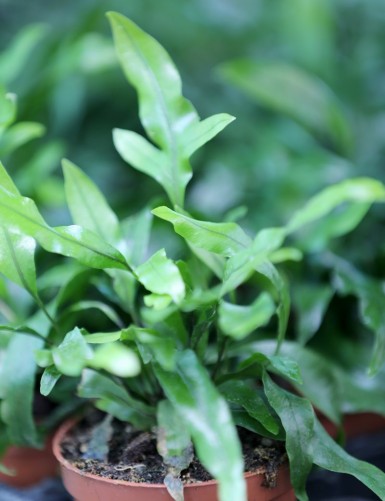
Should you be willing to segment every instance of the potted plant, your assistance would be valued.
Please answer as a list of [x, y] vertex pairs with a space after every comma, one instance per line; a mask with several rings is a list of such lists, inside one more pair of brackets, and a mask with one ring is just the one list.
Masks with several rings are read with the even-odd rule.
[[[167, 500], [166, 488], [174, 500], [194, 499], [194, 490], [200, 499], [215, 499], [217, 487], [220, 501], [246, 500], [246, 484], [251, 497], [257, 495], [251, 490], [263, 483], [260, 499], [294, 499], [284, 458], [289, 458], [291, 483], [299, 500], [307, 500], [305, 481], [313, 465], [356, 476], [379, 496], [385, 497], [384, 474], [377, 468], [349, 456], [327, 435], [315, 415], [310, 400], [287, 391], [287, 382], [302, 382], [297, 362], [281, 353], [291, 307], [287, 281], [276, 265], [301, 258], [299, 250], [284, 244], [293, 233], [328, 214], [342, 203], [362, 205], [385, 200], [385, 186], [370, 178], [351, 179], [332, 186], [315, 196], [282, 227], [265, 228], [251, 238], [237, 223], [205, 221], [188, 213], [184, 207], [185, 191], [193, 173], [188, 158], [234, 119], [223, 113], [201, 121], [193, 105], [182, 96], [180, 76], [166, 51], [152, 38], [121, 14], [109, 13], [118, 55], [126, 76], [138, 92], [140, 120], [151, 142], [131, 131], [115, 130], [114, 141], [118, 151], [133, 167], [155, 179], [164, 188], [172, 208], [162, 204], [151, 211], [158, 219], [170, 223], [176, 232], [167, 234], [167, 251], [184, 259], [170, 259], [163, 247], [145, 255], [151, 227], [149, 208], [121, 224], [96, 185], [70, 161], [63, 161], [66, 195], [74, 226], [51, 227], [40, 214], [34, 202], [22, 196], [4, 168], [0, 170], [0, 214], [3, 225], [3, 247], [7, 260], [0, 261], [0, 271], [12, 281], [21, 282], [30, 292], [37, 290], [34, 254], [36, 241], [44, 250], [77, 260], [84, 270], [103, 270], [93, 278], [106, 298], [103, 309], [120, 328], [101, 332], [87, 320], [66, 332], [59, 324], [45, 335], [30, 327], [26, 333], [42, 341], [34, 355], [43, 371], [40, 391], [47, 396], [60, 380], [81, 376], [78, 392], [80, 397], [92, 400], [96, 408], [107, 414], [100, 420], [91, 415], [88, 425], [69, 423], [57, 433], [54, 449], [62, 464], [64, 481], [71, 494], [80, 501], [99, 496], [119, 500], [131, 495], [137, 500], [157, 495]], [[147, 485], [141, 481], [153, 476], [145, 463], [151, 456], [166, 485]], [[250, 432], [243, 445], [252, 449], [244, 457], [236, 427]], [[267, 330], [275, 332], [274, 350], [260, 342]], [[218, 482], [189, 483], [189, 479], [207, 479], [207, 472]], [[251, 460], [253, 473], [244, 475], [244, 460]], [[130, 462], [127, 453], [137, 449], [145, 451]], [[204, 475], [194, 456], [193, 447], [201, 464], [207, 471]], [[111, 467], [106, 459], [117, 453]], [[101, 468], [105, 475], [94, 475]], [[159, 468], [159, 454], [164, 459]]]

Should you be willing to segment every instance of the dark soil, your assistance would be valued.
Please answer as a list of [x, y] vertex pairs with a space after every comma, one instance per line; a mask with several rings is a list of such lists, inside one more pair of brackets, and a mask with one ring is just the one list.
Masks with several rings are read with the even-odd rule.
[[[87, 451], [94, 418], [85, 419], [73, 429], [71, 434], [66, 437], [62, 444], [62, 452], [64, 457], [80, 470], [106, 478], [141, 483], [163, 483], [164, 478], [167, 473], [167, 469], [157, 451], [155, 436], [152, 432], [143, 432], [135, 430], [130, 426], [117, 420], [113, 421], [113, 434], [109, 444], [108, 460], [105, 462], [84, 458]], [[286, 461], [286, 455], [281, 443], [265, 439], [240, 427], [238, 430], [244, 452], [245, 472], [258, 472], [264, 475], [263, 484], [267, 487], [274, 487], [279, 466]], [[182, 473], [182, 480], [186, 483], [190, 483], [206, 481], [213, 479], [195, 456], [190, 467]]]

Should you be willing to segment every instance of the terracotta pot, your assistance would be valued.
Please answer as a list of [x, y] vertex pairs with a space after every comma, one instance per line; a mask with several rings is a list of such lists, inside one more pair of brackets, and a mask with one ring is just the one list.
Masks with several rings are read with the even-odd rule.
[[[385, 417], [374, 413], [358, 413], [356, 414], [346, 414], [343, 418], [343, 426], [346, 437], [351, 438], [361, 435], [374, 433], [385, 429]], [[322, 414], [318, 414], [322, 424], [331, 437], [336, 438], [339, 430], [335, 424]]]
[[[75, 425], [76, 421], [71, 420], [63, 424], [56, 433], [53, 443], [53, 451], [60, 464], [64, 485], [70, 494], [78, 501], [102, 500], [115, 501], [173, 501], [163, 484], [142, 484], [108, 479], [84, 472], [76, 468], [61, 455], [61, 442], [68, 431]], [[249, 473], [245, 475], [248, 492], [248, 501], [295, 501], [294, 493], [291, 486], [288, 467], [284, 465], [279, 472], [277, 480], [277, 488], [268, 489], [261, 486], [263, 478], [261, 473]], [[185, 501], [218, 501], [217, 494], [217, 484], [214, 480], [185, 486]]]
[[59, 470], [57, 462], [52, 451], [52, 437], [47, 440], [44, 448], [40, 450], [26, 447], [10, 447], [1, 462], [8, 468], [15, 471], [15, 475], [11, 476], [0, 473], [0, 482], [15, 487], [27, 487], [38, 483], [46, 478], [52, 477], [57, 475]]

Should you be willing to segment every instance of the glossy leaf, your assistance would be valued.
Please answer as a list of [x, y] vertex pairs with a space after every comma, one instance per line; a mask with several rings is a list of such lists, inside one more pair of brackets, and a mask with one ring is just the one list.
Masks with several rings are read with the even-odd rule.
[[90, 178], [83, 173], [76, 165], [66, 159], [62, 162], [65, 181], [65, 187], [67, 203], [71, 213], [74, 223], [87, 229], [101, 236], [107, 242], [115, 246], [120, 241], [120, 231], [118, 219], [115, 214], [109, 206], [104, 196], [99, 189]]
[[220, 303], [219, 312], [219, 324], [223, 332], [227, 335], [235, 339], [242, 339], [258, 328], [267, 324], [275, 312], [275, 305], [269, 294], [263, 292], [251, 305], [245, 306], [237, 305], [223, 301]]
[[[41, 348], [43, 344], [42, 340], [35, 337], [20, 333], [12, 338], [7, 349], [0, 368], [0, 378], [1, 418], [7, 427], [9, 437], [12, 443], [16, 445], [25, 445], [38, 448], [41, 444], [37, 432], [36, 426], [33, 415], [33, 402], [35, 386], [36, 365], [34, 355], [34, 351]], [[21, 362], [20, 356], [21, 352], [23, 355]]]
[[278, 423], [267, 403], [257, 389], [253, 388], [244, 381], [235, 380], [231, 380], [219, 386], [219, 390], [229, 403], [235, 404], [245, 409], [250, 416], [261, 423], [263, 427], [274, 435], [278, 433], [280, 428]]
[[236, 223], [215, 223], [197, 220], [180, 213], [174, 211], [166, 207], [158, 207], [152, 211], [156, 216], [172, 223], [176, 232], [180, 235], [185, 238], [188, 243], [210, 252], [224, 256], [231, 256], [243, 249], [251, 244], [251, 240]]
[[80, 330], [76, 326], [73, 330], [67, 333], [63, 341], [56, 347], [52, 351], [53, 358], [56, 368], [63, 374], [69, 376], [79, 376], [82, 370], [93, 357], [93, 353], [84, 338]]
[[273, 382], [269, 375], [265, 372], [263, 378], [263, 382], [266, 395], [271, 405], [275, 410], [280, 418], [283, 426], [286, 432], [286, 440], [285, 445], [290, 463], [290, 476], [297, 498], [301, 501], [306, 501], [308, 499], [305, 488], [307, 477], [311, 470], [313, 462], [313, 446], [312, 442], [314, 431], [314, 411], [309, 401], [294, 395], [282, 389]]
[[169, 259], [166, 256], [165, 250], [162, 249], [157, 252], [148, 260], [140, 266], [136, 268], [135, 272], [140, 282], [151, 292], [162, 295], [169, 295], [175, 303], [180, 303], [185, 295], [185, 285], [183, 279], [177, 266]]
[[180, 414], [191, 434], [200, 461], [219, 482], [219, 497], [221, 501], [246, 501], [246, 492], [243, 474], [243, 461], [239, 442], [230, 412], [225, 402], [212, 383], [209, 376], [192, 351], [185, 351], [178, 354], [178, 373], [171, 373], [157, 368], [156, 375], [168, 398]]

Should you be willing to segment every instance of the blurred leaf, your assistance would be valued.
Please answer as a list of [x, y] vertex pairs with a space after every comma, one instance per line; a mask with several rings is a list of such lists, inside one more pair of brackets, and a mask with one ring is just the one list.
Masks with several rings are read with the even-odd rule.
[[241, 59], [220, 65], [219, 72], [229, 82], [237, 86], [256, 101], [273, 110], [288, 115], [312, 130], [332, 138], [335, 144], [345, 151], [349, 151], [352, 145], [352, 133], [340, 103], [330, 88], [322, 81], [313, 75], [298, 67], [281, 62], [269, 61], [257, 62], [245, 59]]
[[155, 423], [155, 413], [151, 407], [138, 400], [133, 398], [124, 387], [122, 383], [113, 380], [90, 369], [85, 369], [82, 374], [81, 382], [78, 388], [79, 397], [91, 399], [97, 399], [96, 403], [97, 407], [102, 408], [119, 419], [130, 422], [138, 429], [150, 429]]
[[40, 393], [44, 396], [48, 396], [51, 392], [58, 381], [62, 375], [55, 366], [50, 366], [45, 369], [41, 377], [40, 384]]
[[90, 344], [96, 344], [111, 343], [120, 340], [122, 333], [122, 331], [117, 331], [115, 332], [101, 332], [89, 334], [84, 335], [84, 339]]
[[166, 207], [158, 207], [152, 211], [153, 215], [172, 223], [176, 232], [187, 240], [188, 243], [205, 250], [211, 252], [225, 256], [231, 256], [248, 246], [251, 245], [251, 240], [237, 224], [233, 223], [216, 223], [196, 220], [181, 213], [176, 212]]
[[228, 408], [225, 401], [216, 390], [211, 381], [209, 376], [192, 351], [186, 351], [178, 354], [178, 373], [167, 372], [159, 368], [156, 369], [156, 375], [168, 398], [184, 420], [191, 434], [200, 461], [219, 482], [219, 498], [223, 501], [246, 501], [246, 490], [243, 475], [243, 461], [238, 437]]
[[165, 294], [169, 295], [175, 303], [180, 303], [185, 295], [185, 284], [178, 268], [173, 261], [167, 258], [164, 249], [161, 249], [153, 255], [143, 264], [136, 268], [135, 272], [140, 282], [144, 285], [146, 289], [153, 293], [162, 295]]
[[28, 142], [34, 139], [41, 137], [45, 132], [45, 127], [39, 123], [31, 122], [21, 122], [12, 126], [5, 131], [0, 139], [0, 153], [2, 157], [8, 155]]
[[123, 323], [119, 316], [113, 308], [103, 302], [99, 301], [84, 300], [84, 301], [75, 302], [61, 314], [61, 318], [65, 316], [72, 313], [81, 312], [91, 309], [95, 309], [99, 311], [104, 314], [107, 318], [117, 326], [122, 329]]
[[150, 238], [153, 217], [149, 208], [145, 207], [144, 209], [124, 221], [122, 225], [125, 242], [127, 247], [128, 261], [135, 266], [142, 264], [146, 257], [148, 247]]
[[107, 242], [113, 245], [117, 244], [121, 237], [120, 233], [119, 222], [115, 214], [109, 206], [104, 196], [96, 185], [76, 165], [69, 161], [64, 159], [62, 163], [65, 180], [65, 188], [67, 201], [74, 223], [90, 230], [99, 235]]
[[235, 339], [242, 339], [258, 328], [267, 324], [272, 316], [275, 312], [275, 305], [269, 294], [263, 292], [251, 305], [247, 306], [236, 305], [222, 301], [219, 308], [219, 324], [222, 331], [229, 336]]
[[63, 374], [69, 376], [79, 376], [83, 369], [92, 358], [93, 357], [93, 353], [91, 349], [87, 344], [80, 330], [76, 326], [72, 331], [68, 332], [61, 343], [52, 350], [53, 359], [56, 367]]
[[264, 388], [267, 397], [272, 407], [274, 408], [281, 420], [286, 432], [286, 440], [285, 445], [290, 463], [290, 476], [292, 484], [295, 490], [296, 497], [301, 501], [308, 501], [305, 487], [307, 478], [311, 470], [313, 462], [313, 450], [312, 441], [314, 430], [314, 413], [310, 402], [285, 391], [275, 384], [265, 371], [263, 377]]
[[350, 294], [354, 294], [359, 300], [360, 316], [364, 325], [374, 332], [375, 336], [375, 344], [369, 368], [369, 374], [373, 376], [379, 371], [385, 360], [385, 312], [384, 305], [385, 295], [383, 282], [376, 280], [365, 275], [354, 268], [351, 264], [340, 259], [336, 263], [336, 268], [334, 280], [334, 284], [338, 292], [345, 295]]
[[265, 428], [274, 435], [278, 434], [280, 428], [278, 423], [267, 403], [258, 389], [252, 387], [243, 381], [235, 380], [231, 380], [219, 386], [220, 391], [229, 403], [235, 404], [245, 409], [250, 416], [261, 423], [264, 428]]
[[37, 447], [41, 446], [33, 416], [33, 402], [35, 386], [35, 376], [37, 367], [35, 362], [34, 351], [41, 348], [43, 344], [42, 340], [35, 337], [19, 333], [12, 338], [5, 353], [0, 369], [0, 377], [1, 419], [6, 424], [9, 437], [12, 443], [16, 445], [26, 445], [32, 447]]
[[16, 97], [14, 94], [6, 93], [4, 89], [0, 86], [0, 139], [4, 130], [15, 120], [16, 114]]
[[244, 360], [240, 365], [236, 374], [242, 375], [243, 373], [247, 376], [247, 369], [256, 364], [278, 373], [280, 375], [298, 384], [302, 384], [302, 379], [300, 369], [298, 363], [294, 360], [288, 357], [273, 355], [269, 355], [262, 353], [255, 353]]
[[88, 362], [88, 366], [97, 369], [102, 369], [112, 374], [122, 378], [133, 377], [137, 376], [141, 370], [141, 366], [140, 361], [136, 353], [131, 349], [121, 343], [113, 342], [110, 343], [106, 343], [96, 349], [92, 359]]
[[298, 341], [301, 345], [305, 345], [314, 335], [318, 330], [322, 322], [325, 313], [329, 305], [331, 299], [333, 295], [333, 291], [331, 287], [326, 285], [311, 284], [297, 284], [293, 289], [293, 300], [296, 311], [296, 316], [298, 324], [297, 331], [297, 337]]

